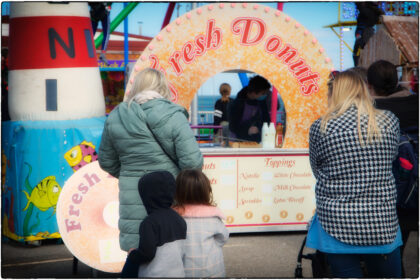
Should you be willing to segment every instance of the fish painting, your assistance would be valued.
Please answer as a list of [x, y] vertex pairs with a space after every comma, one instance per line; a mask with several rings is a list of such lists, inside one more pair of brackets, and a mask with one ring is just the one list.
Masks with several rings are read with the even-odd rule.
[[80, 145], [75, 146], [69, 150], [69, 151], [64, 154], [64, 157], [73, 170], [75, 172], [82, 167], [92, 162], [97, 160], [98, 156], [96, 152], [95, 147], [91, 142], [84, 141], [79, 144]]
[[25, 190], [24, 192], [28, 200], [26, 207], [22, 210], [24, 211], [28, 208], [31, 203], [37, 208], [42, 211], [46, 211], [51, 208], [54, 208], [54, 214], [56, 209], [56, 205], [58, 201], [58, 198], [62, 188], [57, 182], [55, 176], [49, 176], [45, 178], [33, 188], [30, 196]]
[[[28, 201], [26, 207], [22, 211], [26, 211], [26, 212], [23, 224], [23, 236], [25, 239], [30, 238], [37, 227], [42, 224], [41, 220], [39, 217], [39, 210], [36, 215], [34, 220], [32, 216], [34, 208], [35, 207], [42, 211], [46, 211], [51, 208], [55, 209], [50, 217], [54, 215], [56, 211], [56, 207], [60, 193], [62, 188], [58, 183], [55, 176], [50, 176], [46, 177], [39, 182], [36, 186], [32, 188], [29, 181], [30, 176], [32, 173], [32, 167], [29, 163], [25, 162], [23, 163], [29, 167], [28, 173], [25, 179], [23, 193], [25, 194]], [[33, 224], [30, 226], [31, 222]], [[32, 222], [35, 220], [35, 223]]]

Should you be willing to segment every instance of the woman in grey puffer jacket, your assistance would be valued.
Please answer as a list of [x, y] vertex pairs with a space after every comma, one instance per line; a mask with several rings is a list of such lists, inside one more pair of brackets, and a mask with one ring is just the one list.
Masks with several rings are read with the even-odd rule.
[[182, 169], [201, 168], [203, 163], [203, 158], [188, 122], [188, 114], [185, 108], [171, 102], [168, 84], [163, 73], [151, 68], [146, 68], [137, 74], [130, 93], [126, 96], [126, 100], [117, 106], [109, 115], [106, 121], [99, 150], [98, 160], [102, 169], [119, 179], [119, 214], [120, 246], [122, 250], [127, 251], [131, 248], [137, 248], [139, 240], [139, 225], [147, 214], [139, 195], [137, 187], [139, 179], [145, 174], [154, 171], [163, 170], [170, 171], [175, 177]]

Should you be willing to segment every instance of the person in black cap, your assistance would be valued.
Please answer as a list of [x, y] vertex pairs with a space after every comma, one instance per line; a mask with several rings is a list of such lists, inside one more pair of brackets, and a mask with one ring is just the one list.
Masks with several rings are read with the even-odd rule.
[[103, 33], [102, 48], [101, 53], [99, 59], [107, 65], [110, 65], [105, 55], [109, 41], [110, 33], [110, 14], [112, 2], [88, 2], [90, 9], [90, 14], [92, 26], [93, 35], [95, 35], [99, 22], [101, 22], [102, 26]]
[[138, 248], [134, 248], [130, 249], [127, 259], [122, 271], [121, 278], [181, 278], [185, 277], [183, 262], [183, 257], [182, 240], [186, 239], [187, 226], [183, 218], [171, 208], [176, 190], [175, 179], [172, 174], [166, 171], [156, 171], [145, 175], [138, 181], [138, 189], [141, 198], [147, 211], [148, 215], [140, 225], [139, 233], [141, 237]]
[[358, 66], [358, 62], [360, 55], [360, 50], [364, 48], [368, 41], [373, 35], [375, 31], [373, 27], [378, 23], [380, 16], [385, 13], [379, 8], [377, 3], [373, 2], [355, 2], [356, 6], [359, 12], [357, 19], [357, 24], [355, 34], [356, 40], [353, 49], [353, 54], [354, 66]]

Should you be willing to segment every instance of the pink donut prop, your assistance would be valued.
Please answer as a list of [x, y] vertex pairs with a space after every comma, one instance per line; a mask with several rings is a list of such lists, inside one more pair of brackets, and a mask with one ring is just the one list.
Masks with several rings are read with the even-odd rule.
[[[248, 3], [238, 4], [232, 3], [223, 5], [213, 4], [201, 7], [183, 15], [165, 27], [150, 43], [136, 63], [130, 77], [132, 81], [138, 72], [147, 67], [155, 68], [165, 73], [170, 83], [173, 101], [188, 108], [194, 96], [203, 83], [213, 76], [221, 72], [231, 70], [248, 70], [263, 76], [276, 88], [284, 101], [287, 119], [286, 133], [283, 148], [308, 148], [308, 134], [310, 125], [327, 109], [327, 80], [333, 65], [316, 39], [306, 28], [287, 15], [277, 10], [256, 4]], [[126, 89], [126, 95], [132, 86], [129, 82]]]
[[121, 271], [125, 261], [127, 253], [121, 250], [119, 244], [119, 239], [118, 220], [119, 216], [118, 185], [118, 179], [111, 176], [100, 168], [97, 160], [76, 171], [66, 182], [60, 194], [57, 206], [57, 211], [56, 216], [60, 234], [63, 241], [72, 254], [85, 264], [98, 270], [117, 273]]

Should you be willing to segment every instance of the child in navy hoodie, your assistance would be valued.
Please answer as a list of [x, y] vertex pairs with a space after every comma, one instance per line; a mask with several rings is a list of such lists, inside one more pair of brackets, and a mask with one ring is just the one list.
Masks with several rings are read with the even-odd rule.
[[139, 180], [138, 187], [140, 196], [147, 211], [148, 215], [141, 224], [139, 230], [140, 238], [139, 247], [130, 249], [127, 259], [122, 271], [121, 278], [181, 278], [185, 277], [183, 262], [183, 254], [182, 243], [186, 236], [187, 225], [184, 219], [171, 208], [175, 192], [175, 180], [172, 174], [166, 171], [157, 171], [145, 175]]

